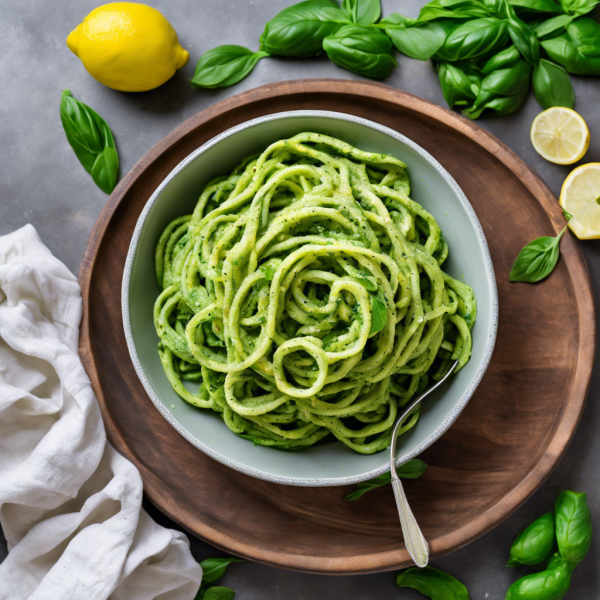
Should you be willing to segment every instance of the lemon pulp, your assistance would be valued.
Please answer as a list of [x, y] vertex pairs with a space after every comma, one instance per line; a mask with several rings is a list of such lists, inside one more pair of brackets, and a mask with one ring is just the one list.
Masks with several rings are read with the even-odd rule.
[[561, 190], [560, 203], [564, 210], [571, 214], [572, 218], [569, 222], [569, 226], [579, 239], [600, 239], [600, 163], [588, 163], [573, 170], [566, 179]]
[[589, 144], [589, 131], [583, 118], [577, 113], [571, 109], [562, 107], [553, 107], [541, 113], [534, 119], [531, 130], [531, 141], [536, 151], [545, 159], [557, 164], [571, 164], [581, 159], [587, 151]]

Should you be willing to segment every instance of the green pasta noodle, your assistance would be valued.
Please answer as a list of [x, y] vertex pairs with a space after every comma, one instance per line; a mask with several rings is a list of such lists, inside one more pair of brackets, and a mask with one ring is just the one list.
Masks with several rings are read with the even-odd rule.
[[[194, 406], [217, 411], [231, 431], [261, 445], [294, 450], [311, 446], [331, 435], [359, 453], [370, 454], [387, 448], [398, 410], [433, 380], [439, 379], [457, 358], [461, 369], [471, 356], [471, 331], [477, 314], [473, 289], [440, 270], [449, 250], [436, 221], [421, 205], [409, 198], [410, 186], [405, 163], [388, 155], [365, 152], [335, 138], [308, 132], [271, 144], [262, 154], [246, 158], [229, 176], [215, 178], [204, 189], [192, 215], [180, 216], [167, 226], [156, 247], [156, 272], [162, 292], [155, 303], [154, 317], [162, 365], [176, 393]], [[401, 433], [415, 426], [419, 417], [418, 409], [405, 420]]]

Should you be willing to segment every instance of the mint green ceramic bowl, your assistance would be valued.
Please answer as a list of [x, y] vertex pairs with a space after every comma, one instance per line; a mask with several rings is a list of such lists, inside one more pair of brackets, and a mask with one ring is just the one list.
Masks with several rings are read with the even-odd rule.
[[407, 163], [412, 188], [411, 197], [432, 213], [440, 225], [450, 250], [444, 269], [454, 277], [466, 281], [474, 288], [478, 305], [478, 316], [473, 331], [473, 351], [471, 361], [449, 383], [426, 400], [417, 426], [398, 440], [397, 465], [413, 458], [438, 439], [451, 425], [465, 407], [483, 376], [491, 358], [497, 331], [498, 303], [493, 267], [484, 234], [473, 209], [458, 185], [436, 160], [411, 140], [384, 126], [347, 114], [319, 111], [299, 111], [274, 114], [250, 121], [224, 132], [196, 150], [177, 166], [155, 191], [142, 212], [132, 238], [125, 268], [122, 290], [122, 304], [125, 333], [132, 360], [140, 380], [159, 411], [188, 441], [213, 458], [243, 473], [282, 484], [309, 486], [330, 486], [357, 483], [381, 474], [389, 468], [387, 451], [365, 457], [355, 453], [338, 441], [294, 452], [259, 446], [233, 434], [215, 413], [191, 407], [174, 392], [162, 369], [157, 350], [158, 338], [153, 327], [152, 314], [154, 302], [159, 293], [154, 270], [155, 244], [166, 225], [177, 216], [191, 213], [204, 185], [215, 176], [229, 173], [243, 157], [263, 150], [272, 142], [306, 131], [320, 132], [339, 138], [364, 150], [392, 155]]

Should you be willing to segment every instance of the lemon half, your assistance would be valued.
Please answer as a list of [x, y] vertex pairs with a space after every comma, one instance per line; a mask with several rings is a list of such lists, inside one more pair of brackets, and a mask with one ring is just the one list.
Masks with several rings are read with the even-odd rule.
[[600, 239], [600, 163], [589, 163], [578, 167], [569, 174], [563, 185], [560, 196], [560, 204], [564, 210], [572, 215], [569, 226], [576, 236], [580, 239]]
[[553, 107], [541, 113], [534, 119], [531, 130], [531, 141], [536, 151], [545, 159], [556, 164], [568, 165], [576, 162], [584, 156], [589, 146], [589, 130], [584, 120], [578, 113], [571, 109], [562, 107]]
[[72, 52], [80, 58], [87, 71], [97, 80], [108, 87], [122, 91], [135, 92], [153, 89], [161, 85], [173, 76], [176, 71], [186, 65], [189, 60], [189, 53], [180, 46], [177, 34], [167, 19], [157, 10], [147, 5], [125, 2], [105, 4], [93, 10], [68, 36], [67, 45]]

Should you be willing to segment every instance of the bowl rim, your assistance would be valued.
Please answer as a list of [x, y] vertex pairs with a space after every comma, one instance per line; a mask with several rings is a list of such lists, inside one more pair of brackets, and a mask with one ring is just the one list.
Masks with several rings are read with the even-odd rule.
[[329, 478], [311, 478], [285, 477], [247, 466], [223, 455], [198, 439], [179, 422], [171, 414], [155, 392], [147, 378], [138, 356], [131, 327], [129, 309], [129, 292], [131, 272], [141, 233], [147, 218], [163, 191], [176, 176], [200, 155], [213, 146], [243, 130], [267, 122], [297, 117], [311, 117], [335, 119], [359, 124], [376, 130], [412, 148], [437, 171], [455, 192], [473, 227], [485, 265], [485, 272], [491, 295], [492, 310], [491, 321], [491, 330], [485, 345], [481, 364], [467, 388], [446, 419], [422, 442], [411, 450], [405, 452], [395, 458], [396, 467], [416, 457], [440, 438], [454, 422], [465, 408], [485, 374], [491, 360], [497, 336], [499, 310], [497, 289], [494, 269], [484, 232], [473, 208], [466, 196], [455, 180], [437, 160], [419, 145], [399, 132], [370, 120], [341, 112], [318, 110], [298, 110], [274, 113], [246, 121], [224, 131], [206, 142], [183, 159], [161, 182], [146, 203], [137, 221], [128, 250], [122, 279], [121, 300], [124, 331], [129, 353], [136, 373], [149, 397], [158, 410], [171, 426], [190, 443], [210, 457], [227, 466], [252, 477], [280, 484], [308, 487], [324, 487], [356, 484], [376, 477], [390, 470], [387, 461], [381, 466], [358, 475]]

